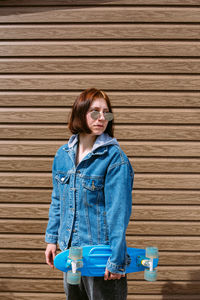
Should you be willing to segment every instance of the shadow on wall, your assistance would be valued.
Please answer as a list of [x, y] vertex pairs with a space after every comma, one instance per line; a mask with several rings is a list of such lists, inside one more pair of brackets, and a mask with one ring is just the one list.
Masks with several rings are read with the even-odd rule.
[[162, 290], [163, 300], [181, 300], [182, 296], [186, 296], [182, 299], [187, 300], [194, 299], [199, 300], [200, 298], [200, 272], [199, 270], [196, 272], [191, 272], [190, 281], [176, 281], [178, 282], [169, 281], [164, 284]]
[[[27, 6], [27, 0], [0, 0], [0, 22], [12, 22], [12, 20], [2, 18], [2, 17], [12, 15], [16, 17], [15, 22], [34, 22], [33, 15], [31, 14], [50, 11], [63, 10], [84, 9], [88, 6], [102, 6], [107, 4], [116, 5], [118, 1], [121, 3], [121, 0], [104, 0], [100, 1], [96, 0], [58, 0], [60, 1], [50, 0], [45, 1], [37, 0], [28, 0], [30, 6]], [[20, 20], [20, 15], [28, 15], [30, 19], [24, 20]], [[62, 21], [60, 18], [59, 22], [67, 22], [64, 17]], [[41, 18], [39, 22], [46, 22]], [[48, 22], [55, 22], [51, 18]], [[16, 18], [18, 15], [19, 19]], [[73, 21], [76, 22], [76, 20]]]

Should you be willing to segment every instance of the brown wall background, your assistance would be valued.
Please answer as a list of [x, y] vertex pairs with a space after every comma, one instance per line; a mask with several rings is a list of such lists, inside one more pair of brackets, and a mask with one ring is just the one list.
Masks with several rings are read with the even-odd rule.
[[196, 0], [152, 0], [74, 1], [70, 0], [46, 1], [5, 0], [0, 2], [0, 179], [0, 299], [13, 300], [46, 300], [65, 299], [63, 292], [61, 272], [49, 269], [44, 260], [44, 233], [46, 226], [51, 195], [51, 168], [53, 157], [58, 147], [67, 141], [70, 135], [66, 127], [68, 113], [75, 98], [83, 89], [94, 86], [107, 91], [113, 103], [116, 123], [115, 132], [121, 146], [129, 156], [136, 174], [135, 178], [132, 217], [127, 235], [128, 245], [142, 248], [151, 245], [157, 246], [160, 251], [160, 263], [157, 283], [150, 283], [143, 281], [143, 273], [129, 275], [129, 300], [164, 300], [169, 299], [190, 300], [199, 299], [200, 289], [200, 111], [200, 2]]

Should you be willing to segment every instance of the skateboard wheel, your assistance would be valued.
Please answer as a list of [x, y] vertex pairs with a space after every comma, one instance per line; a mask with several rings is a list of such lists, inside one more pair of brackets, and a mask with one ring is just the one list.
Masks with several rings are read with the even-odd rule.
[[147, 247], [146, 250], [146, 257], [149, 258], [158, 258], [158, 248], [154, 247]]
[[69, 250], [69, 258], [71, 258], [73, 260], [77, 260], [82, 259], [82, 248], [80, 247], [71, 247]]
[[153, 282], [157, 280], [157, 270], [150, 271], [149, 269], [145, 269], [144, 274], [144, 279], [148, 281]]
[[81, 273], [82, 272], [78, 271], [75, 273], [71, 272], [73, 271], [68, 271], [67, 274], [67, 283], [72, 285], [76, 285], [80, 284], [81, 278]]

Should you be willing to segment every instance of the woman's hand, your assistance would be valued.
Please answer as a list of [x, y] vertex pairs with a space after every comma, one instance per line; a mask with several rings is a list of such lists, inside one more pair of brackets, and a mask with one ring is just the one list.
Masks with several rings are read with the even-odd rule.
[[104, 280], [113, 280], [118, 279], [118, 281], [121, 277], [125, 277], [125, 275], [117, 274], [118, 273], [113, 273], [109, 272], [107, 268], [106, 269], [104, 276]]
[[50, 267], [54, 268], [54, 266], [53, 261], [56, 255], [57, 245], [55, 244], [47, 244], [46, 250], [45, 252], [46, 262]]

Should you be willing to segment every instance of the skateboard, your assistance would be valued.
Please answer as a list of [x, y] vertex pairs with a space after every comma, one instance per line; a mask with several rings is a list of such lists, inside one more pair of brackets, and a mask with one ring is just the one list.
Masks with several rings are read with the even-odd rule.
[[[67, 272], [67, 282], [74, 285], [79, 284], [82, 276], [103, 277], [105, 272], [107, 260], [111, 255], [111, 250], [110, 246], [104, 245], [95, 245], [93, 246], [73, 247], [56, 255], [54, 262], [54, 266], [58, 269], [64, 272]], [[156, 281], [157, 277], [157, 272], [156, 268], [158, 264], [158, 249], [155, 247], [147, 247], [146, 249], [132, 248], [127, 248], [127, 252], [131, 259], [131, 263], [126, 269], [126, 273], [139, 272], [144, 271], [144, 279], [148, 281]]]

